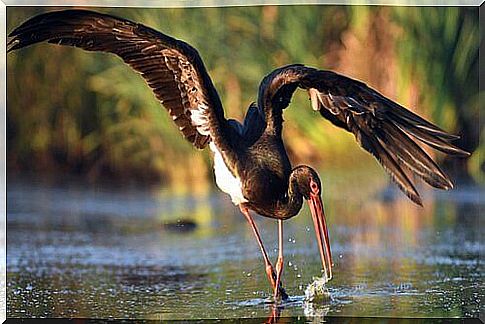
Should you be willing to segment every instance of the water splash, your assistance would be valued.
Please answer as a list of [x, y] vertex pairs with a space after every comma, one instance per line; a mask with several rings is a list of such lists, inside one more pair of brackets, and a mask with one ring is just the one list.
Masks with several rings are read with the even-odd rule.
[[328, 278], [326, 276], [322, 277], [313, 277], [313, 282], [308, 285], [305, 291], [305, 301], [314, 303], [318, 302], [325, 302], [331, 299], [329, 290], [327, 289], [326, 284], [328, 282]]

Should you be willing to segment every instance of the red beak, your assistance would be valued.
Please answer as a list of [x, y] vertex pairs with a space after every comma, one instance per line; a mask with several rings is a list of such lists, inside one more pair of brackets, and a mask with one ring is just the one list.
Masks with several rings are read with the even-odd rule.
[[333, 265], [331, 253], [328, 233], [322, 201], [319, 194], [311, 193], [308, 202], [311, 212], [320, 252], [323, 267], [327, 280], [332, 279], [332, 267]]

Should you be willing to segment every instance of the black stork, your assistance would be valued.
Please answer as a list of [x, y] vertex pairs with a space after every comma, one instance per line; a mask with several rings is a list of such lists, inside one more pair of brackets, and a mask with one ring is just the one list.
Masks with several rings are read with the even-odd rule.
[[[56, 44], [74, 46], [90, 51], [100, 51], [116, 54], [135, 70], [141, 74], [170, 115], [184, 137], [199, 150], [209, 146], [214, 154], [214, 167], [217, 186], [230, 196], [250, 224], [262, 252], [269, 280], [274, 290], [274, 297], [288, 298], [281, 284], [283, 265], [283, 221], [299, 214], [304, 199], [308, 202], [313, 220], [325, 277], [330, 280], [332, 276], [332, 256], [321, 196], [322, 186], [317, 172], [310, 167], [303, 165], [292, 168], [282, 138], [283, 110], [287, 108], [296, 89], [300, 88], [308, 92], [312, 108], [335, 125], [353, 133], [358, 143], [378, 160], [401, 190], [416, 204], [422, 205], [421, 198], [405, 170], [420, 177], [431, 186], [441, 189], [451, 189], [453, 185], [450, 179], [416, 142], [421, 142], [449, 155], [466, 156], [470, 154], [451, 143], [459, 137], [448, 133], [360, 82], [336, 73], [296, 64], [280, 67], [264, 77], [259, 87], [258, 102], [250, 105], [243, 123], [225, 118], [222, 103], [198, 52], [188, 44], [141, 24], [109, 15], [83, 10], [65, 10], [41, 14], [30, 19], [11, 32], [8, 51], [45, 41]], [[270, 261], [249, 210], [278, 221], [279, 251], [275, 270]]]

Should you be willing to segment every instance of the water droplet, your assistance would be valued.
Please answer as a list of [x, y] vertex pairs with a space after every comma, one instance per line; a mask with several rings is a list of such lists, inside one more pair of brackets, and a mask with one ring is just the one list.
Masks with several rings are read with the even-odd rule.
[[297, 278], [301, 278], [301, 274], [297, 274]]
[[250, 277], [251, 276], [251, 272], [248, 272], [247, 275], [247, 277]]
[[340, 259], [344, 257], [343, 256], [341, 253], [339, 256]]
[[288, 264], [289, 267], [293, 267], [291, 266], [293, 265], [291, 261], [289, 261]]
[[306, 231], [309, 232], [310, 230], [310, 228], [308, 227], [306, 227]]

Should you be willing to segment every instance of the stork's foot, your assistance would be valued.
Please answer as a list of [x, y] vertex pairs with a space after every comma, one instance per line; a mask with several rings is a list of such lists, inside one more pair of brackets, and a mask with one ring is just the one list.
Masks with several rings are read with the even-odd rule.
[[275, 302], [277, 302], [279, 297], [281, 300], [286, 301], [290, 298], [289, 297], [286, 292], [284, 288], [282, 286], [281, 281], [278, 286], [278, 293], [276, 299], [275, 297]]
[[[267, 264], [269, 265], [266, 265], [266, 273], [271, 284], [273, 288], [273, 290], [276, 290], [276, 286], [277, 276], [271, 264]], [[278, 285], [278, 290], [277, 288], [278, 296], [281, 300], [285, 301], [289, 299], [289, 297], [286, 292], [282, 285], [281, 280]], [[277, 302], [277, 300], [276, 295], [274, 301]]]

